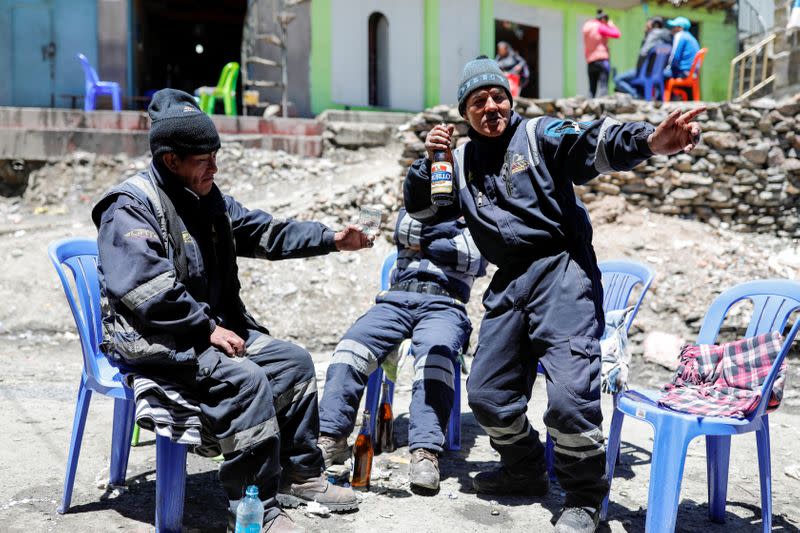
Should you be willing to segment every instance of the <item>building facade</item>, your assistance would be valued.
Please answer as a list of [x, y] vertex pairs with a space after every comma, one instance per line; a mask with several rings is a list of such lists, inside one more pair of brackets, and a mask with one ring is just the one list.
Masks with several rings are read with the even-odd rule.
[[[533, 34], [527, 49], [534, 52], [528, 59], [537, 85], [534, 96], [553, 98], [588, 93], [588, 80], [583, 53], [581, 26], [602, 6], [621, 31], [622, 38], [610, 42], [611, 64], [620, 72], [634, 67], [646, 19], [656, 14], [668, 18], [684, 15], [694, 23], [701, 45], [709, 48], [701, 76], [701, 87], [704, 100], [725, 99], [730, 60], [738, 53], [737, 22], [724, 10], [692, 9], [653, 2], [649, 4], [622, 0], [590, 3], [554, 0], [345, 0], [312, 0], [311, 11], [310, 101], [314, 113], [330, 107], [368, 108], [376, 104], [370, 101], [370, 86], [384, 83], [388, 94], [380, 107], [413, 111], [440, 103], [453, 103], [463, 63], [482, 53], [494, 58], [497, 35], [506, 29]], [[384, 18], [385, 48], [376, 50], [370, 35], [376, 14]], [[385, 58], [385, 75], [370, 74], [371, 56]]]
[[[532, 76], [523, 96], [555, 98], [589, 93], [580, 26], [601, 6], [620, 29], [623, 37], [610, 43], [612, 68], [620, 72], [634, 67], [646, 19], [655, 14], [666, 18], [682, 15], [690, 19], [702, 45], [710, 48], [701, 73], [702, 98], [715, 101], [726, 97], [729, 63], [738, 51], [737, 21], [730, 11], [731, 1], [700, 2], [692, 0], [678, 9], [667, 1], [609, 0], [590, 2], [563, 0], [313, 0], [288, 9], [296, 15], [288, 30], [288, 93], [298, 115], [309, 116], [330, 108], [372, 108], [415, 111], [440, 103], [453, 103], [463, 63], [482, 53], [493, 57], [497, 40], [509, 40], [529, 60]], [[120, 82], [129, 109], [155, 90], [168, 86], [191, 91], [201, 85], [215, 85], [223, 64], [240, 59], [242, 33], [248, 10], [258, 9], [262, 21], [271, 21], [273, 0], [195, 0], [188, 9], [186, 0], [0, 0], [0, 70], [11, 74], [0, 78], [0, 105], [17, 106], [66, 107], [76, 102], [68, 95], [83, 95], [84, 77], [75, 55], [85, 54], [103, 79]], [[250, 73], [252, 78], [279, 80], [279, 69]], [[269, 102], [280, 102], [280, 90], [264, 88], [262, 96]], [[264, 48], [258, 55], [275, 60], [275, 49]], [[722, 9], [690, 8], [699, 4], [726, 7]], [[750, 6], [769, 0], [748, 0]], [[272, 32], [268, 24], [258, 32]]]

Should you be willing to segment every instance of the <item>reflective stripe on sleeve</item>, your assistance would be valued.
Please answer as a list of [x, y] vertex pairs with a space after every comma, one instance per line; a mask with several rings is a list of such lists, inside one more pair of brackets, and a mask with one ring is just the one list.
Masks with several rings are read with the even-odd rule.
[[605, 138], [607, 131], [610, 126], [622, 124], [620, 122], [611, 118], [605, 118], [601, 126], [597, 141], [595, 155], [595, 161], [594, 166], [596, 171], [601, 174], [609, 173], [614, 171], [610, 164], [606, 151], [606, 138]]
[[134, 310], [151, 299], [160, 294], [173, 287], [175, 282], [175, 275], [174, 271], [167, 271], [140, 285], [130, 291], [122, 297], [122, 301], [130, 310]]

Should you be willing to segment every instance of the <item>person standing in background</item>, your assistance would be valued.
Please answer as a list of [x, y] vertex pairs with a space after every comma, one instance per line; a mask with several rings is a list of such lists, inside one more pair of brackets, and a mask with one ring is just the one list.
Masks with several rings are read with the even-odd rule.
[[606, 96], [608, 92], [608, 82], [610, 69], [609, 54], [607, 43], [609, 38], [618, 38], [622, 35], [617, 27], [610, 21], [608, 15], [598, 8], [596, 17], [587, 21], [582, 28], [584, 43], [584, 50], [587, 66], [590, 88], [590, 94], [591, 98]]
[[[512, 97], [518, 97], [522, 89], [528, 84], [530, 76], [530, 70], [527, 62], [507, 41], [501, 41], [497, 43], [497, 54], [495, 60], [510, 82]], [[514, 86], [509, 74], [518, 76], [518, 83]]]

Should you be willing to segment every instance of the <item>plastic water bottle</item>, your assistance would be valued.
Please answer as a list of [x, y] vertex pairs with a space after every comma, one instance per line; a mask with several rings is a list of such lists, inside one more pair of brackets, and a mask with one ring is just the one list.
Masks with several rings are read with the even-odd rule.
[[254, 485], [247, 486], [245, 498], [241, 499], [237, 507], [236, 516], [235, 533], [260, 533], [263, 526], [263, 519], [264, 511], [262, 503], [259, 497], [258, 487]]

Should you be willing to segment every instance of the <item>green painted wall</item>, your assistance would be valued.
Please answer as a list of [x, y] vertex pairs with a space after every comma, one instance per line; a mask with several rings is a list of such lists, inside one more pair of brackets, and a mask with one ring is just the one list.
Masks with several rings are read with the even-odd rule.
[[424, 23], [425, 39], [424, 53], [425, 69], [425, 86], [424, 97], [426, 107], [431, 107], [439, 103], [440, 87], [440, 69], [439, 36], [438, 32], [440, 15], [440, 7], [439, 0], [424, 0], [424, 13], [425, 19]]
[[[724, 11], [712, 12], [660, 5], [647, 6], [643, 5], [625, 10], [607, 9], [608, 14], [623, 33], [620, 39], [610, 41], [612, 64], [620, 72], [635, 66], [646, 17], [658, 14], [667, 18], [682, 15], [699, 24], [701, 45], [709, 48], [701, 75], [701, 92], [705, 100], [721, 100], [726, 99], [730, 60], [736, 55], [738, 46], [735, 23], [726, 24]], [[317, 114], [327, 108], [342, 108], [331, 102], [331, 0], [313, 0], [311, 6], [311, 45], [310, 74], [312, 111]], [[594, 4], [564, 0], [508, 0], [519, 4], [561, 11], [564, 19], [563, 43], [564, 53], [564, 96], [576, 95], [577, 69], [586, 69], [585, 63], [575, 64], [581, 37], [575, 21], [577, 15], [592, 16], [597, 8]], [[424, 36], [425, 42], [424, 65], [426, 81], [424, 93], [425, 106], [432, 106], [439, 103], [440, 76], [438, 32], [440, 7], [439, 0], [424, 0]], [[494, 56], [494, 14], [495, 0], [480, 0], [480, 51], [490, 57]]]
[[310, 16], [311, 20], [311, 39], [310, 64], [310, 82], [311, 108], [315, 116], [331, 106], [331, 85], [332, 81], [331, 70], [332, 37], [331, 16], [331, 0], [312, 0]]

